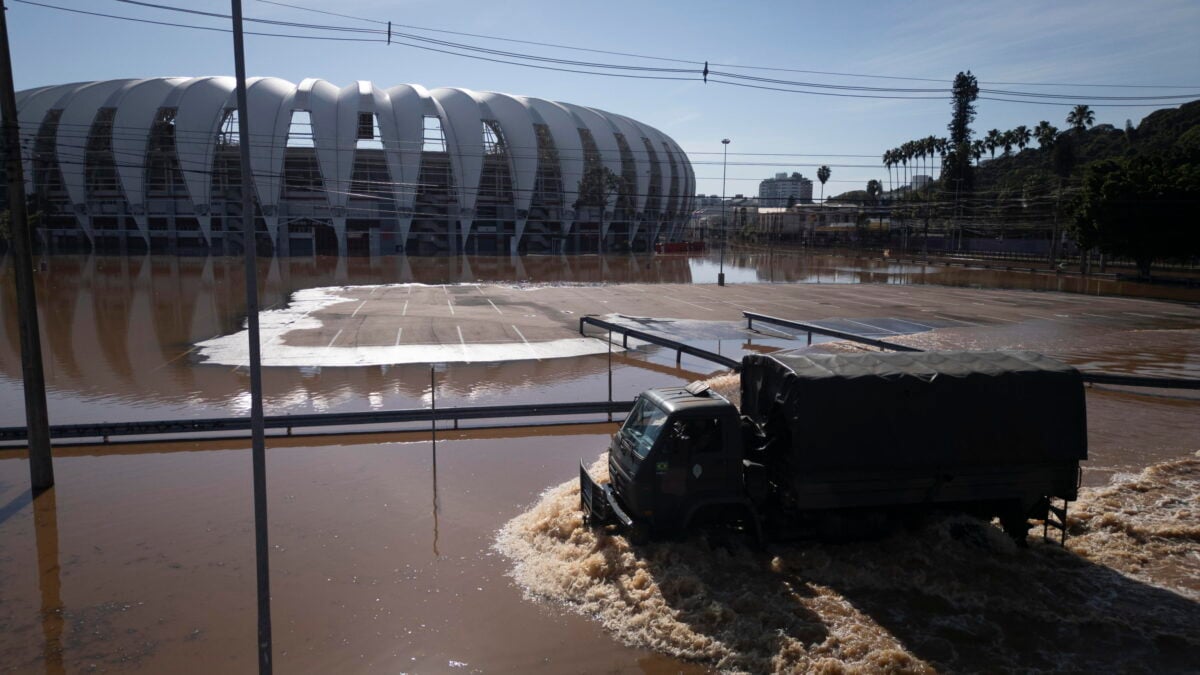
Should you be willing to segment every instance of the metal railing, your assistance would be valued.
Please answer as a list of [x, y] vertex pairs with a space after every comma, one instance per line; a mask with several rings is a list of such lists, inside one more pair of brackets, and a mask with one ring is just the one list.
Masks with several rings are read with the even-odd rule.
[[884, 350], [910, 352], [921, 352], [921, 349], [892, 343], [847, 332], [802, 322], [785, 319], [757, 313], [744, 311], [742, 316], [747, 319], [747, 327], [752, 329], [754, 321], [776, 325], [803, 331], [808, 333], [808, 344], [812, 342], [811, 337], [813, 333], [877, 347]]
[[[475, 420], [592, 415], [627, 413], [632, 407], [633, 401], [600, 401], [573, 403], [551, 403], [440, 408], [433, 410], [427, 408], [341, 413], [323, 413], [264, 416], [264, 427], [269, 430], [285, 430], [290, 436], [294, 429], [323, 427], [328, 428], [376, 424], [396, 424], [422, 422], [453, 421], [453, 429], [458, 429], [460, 420]], [[102, 443], [108, 443], [112, 437], [163, 436], [250, 432], [250, 420], [246, 417], [232, 417], [150, 421], [51, 425], [50, 430], [51, 439], [59, 440], [100, 439]], [[27, 439], [27, 427], [2, 427], [0, 431], [0, 442], [21, 442]], [[535, 426], [531, 424], [506, 424], [481, 427], [486, 428], [520, 426]], [[420, 431], [420, 429], [405, 428], [398, 431]]]
[[677, 356], [676, 363], [680, 363], [682, 354], [687, 354], [722, 365], [739, 372], [741, 368], [741, 361], [705, 350], [674, 340], [635, 329], [591, 316], [584, 316], [579, 318], [579, 331], [581, 335], [585, 334], [585, 325], [591, 325], [623, 335], [623, 346], [628, 348], [628, 338], [632, 337], [637, 340], [669, 348], [675, 351]]

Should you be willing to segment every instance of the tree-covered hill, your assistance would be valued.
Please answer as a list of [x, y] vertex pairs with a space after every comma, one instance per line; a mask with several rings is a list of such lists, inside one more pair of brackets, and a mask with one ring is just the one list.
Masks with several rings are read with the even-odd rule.
[[[1069, 168], [1069, 177], [1075, 180], [1079, 178], [1087, 164], [1101, 160], [1144, 155], [1163, 155], [1172, 152], [1189, 133], [1200, 138], [1200, 101], [1193, 101], [1177, 108], [1158, 110], [1149, 115], [1136, 127], [1128, 123], [1123, 130], [1108, 124], [1101, 124], [1086, 130], [1070, 129], [1061, 134], [1056, 144], [1069, 143], [1074, 156]], [[982, 160], [977, 169], [976, 186], [982, 196], [996, 195], [1029, 189], [1031, 182], [1046, 181], [1050, 189], [1056, 177], [1055, 152], [1053, 148], [1030, 147], [1021, 151]]]

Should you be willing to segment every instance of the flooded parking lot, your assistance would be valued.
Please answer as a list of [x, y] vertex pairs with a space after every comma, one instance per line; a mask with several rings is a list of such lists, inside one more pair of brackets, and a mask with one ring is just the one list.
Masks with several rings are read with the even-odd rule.
[[[579, 338], [579, 316], [604, 315], [658, 330], [687, 336], [690, 344], [731, 356], [807, 343], [804, 335], [744, 330], [743, 310], [835, 325], [926, 349], [1022, 348], [1043, 351], [1086, 369], [1159, 376], [1200, 377], [1200, 310], [1194, 304], [1149, 299], [1137, 284], [1056, 275], [931, 268], [822, 256], [735, 253], [725, 259], [731, 286], [717, 288], [713, 256], [293, 259], [262, 262], [262, 307], [287, 311], [296, 292], [316, 288], [336, 298], [277, 338], [305, 350], [306, 363], [264, 369], [267, 414], [428, 407], [429, 369], [424, 361], [347, 366], [339, 351], [400, 344], [468, 349], [473, 344], [497, 345], [505, 361], [454, 359], [437, 378], [437, 406], [606, 399], [610, 369], [607, 343], [584, 355], [538, 359], [529, 344]], [[553, 429], [439, 432], [436, 470], [428, 433], [270, 440], [268, 452], [276, 661], [281, 672], [675, 671], [693, 667], [685, 660], [619, 644], [597, 623], [559, 607], [529, 602], [506, 575], [511, 564], [491, 549], [497, 531], [604, 449], [611, 424]], [[27, 466], [19, 451], [0, 452], [0, 670], [38, 671], [252, 672], [255, 668], [253, 538], [247, 443], [226, 441], [60, 448], [56, 456], [57, 485], [50, 498], [29, 504]], [[240, 365], [206, 355], [202, 342], [239, 333], [244, 315], [240, 261], [211, 258], [50, 257], [38, 278], [52, 424], [246, 414], [248, 375]], [[1093, 486], [1188, 456], [1200, 447], [1199, 402], [1188, 393], [1093, 387], [1088, 392], [1090, 458], [1084, 482]], [[707, 377], [720, 369], [712, 363], [637, 342], [612, 354], [613, 398], [628, 399], [642, 389]], [[0, 426], [23, 425], [15, 310], [5, 261], [0, 308]], [[874, 595], [857, 608], [902, 646], [921, 638], [881, 613]], [[1196, 579], [1162, 574], [1151, 582], [1196, 591]], [[971, 639], [936, 636], [961, 652]]]

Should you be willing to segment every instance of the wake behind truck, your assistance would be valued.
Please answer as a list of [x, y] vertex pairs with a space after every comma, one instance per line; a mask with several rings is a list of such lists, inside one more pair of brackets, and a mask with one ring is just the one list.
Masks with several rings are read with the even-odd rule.
[[1075, 500], [1080, 480], [1079, 462], [1087, 458], [1086, 415], [1082, 377], [1074, 368], [1031, 351], [880, 353], [844, 355], [785, 353], [745, 356], [741, 371], [741, 409], [702, 384], [646, 390], [640, 396], [609, 447], [609, 484], [597, 484], [580, 463], [582, 511], [590, 523], [618, 523], [640, 535], [673, 536], [701, 523], [732, 523], [760, 539], [818, 535], [839, 538], [881, 531], [893, 521], [943, 508], [999, 519], [1006, 532], [1023, 543], [1030, 518], [1047, 519], [1054, 499]]

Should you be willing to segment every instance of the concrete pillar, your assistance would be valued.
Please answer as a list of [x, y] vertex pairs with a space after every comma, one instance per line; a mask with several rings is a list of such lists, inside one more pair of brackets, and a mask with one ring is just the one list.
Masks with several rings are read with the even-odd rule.
[[338, 250], [338, 256], [346, 256], [348, 251], [348, 246], [346, 224], [346, 217], [334, 217], [332, 220], [337, 240]]
[[150, 247], [150, 239], [148, 223], [148, 217], [143, 214], [134, 214], [132, 217], [138, 230], [146, 245], [148, 251]]
[[280, 256], [286, 256], [290, 254], [290, 230], [289, 226], [281, 221], [278, 216], [263, 216], [268, 233], [269, 238], [273, 242], [275, 255]]
[[276, 233], [277, 247], [277, 254], [281, 256], [287, 257], [291, 255], [291, 242], [290, 223], [286, 222], [281, 222]]
[[574, 224], [573, 219], [568, 218], [562, 220], [561, 224], [562, 232], [558, 253], [563, 253], [567, 252], [570, 235]]
[[80, 230], [84, 235], [89, 243], [94, 248], [95, 243], [94, 230], [92, 220], [90, 216], [79, 213], [78, 212], [76, 215]]
[[467, 245], [470, 240], [470, 233], [473, 223], [473, 216], [460, 217], [461, 239], [461, 246], [460, 251], [465, 253], [466, 251]]
[[510, 254], [514, 255], [518, 253], [521, 240], [527, 225], [527, 219], [519, 219], [515, 221], [514, 235], [510, 240]]
[[368, 232], [369, 254], [372, 258], [379, 256], [381, 252], [381, 234], [378, 227], [371, 227]]
[[398, 249], [407, 252], [408, 240], [412, 225], [412, 214], [398, 216], [398, 225], [396, 242]]
[[196, 217], [200, 233], [206, 245], [212, 247], [212, 217], [208, 214], [198, 214]]

